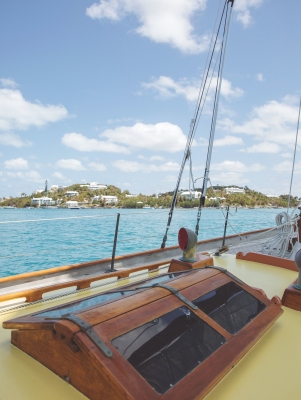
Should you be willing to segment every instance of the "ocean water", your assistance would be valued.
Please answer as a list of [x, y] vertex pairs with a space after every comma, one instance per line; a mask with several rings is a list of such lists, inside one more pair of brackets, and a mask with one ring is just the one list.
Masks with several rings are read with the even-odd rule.
[[[136, 210], [124, 209], [91, 209], [87, 210], [51, 209], [0, 209], [0, 236], [1, 240], [0, 261], [0, 277], [8, 276], [17, 274], [111, 257], [116, 223], [117, 213], [120, 213], [120, 217], [116, 255], [122, 255], [156, 248], [160, 248], [165, 231], [169, 210], [147, 209]], [[275, 226], [275, 216], [285, 209], [240, 209], [236, 211], [231, 208], [227, 235]], [[199, 233], [199, 240], [212, 238], [223, 235], [225, 216], [225, 211], [218, 209], [203, 209]], [[197, 209], [175, 209], [166, 246], [176, 245], [178, 229], [184, 227], [194, 230], [196, 222]]]

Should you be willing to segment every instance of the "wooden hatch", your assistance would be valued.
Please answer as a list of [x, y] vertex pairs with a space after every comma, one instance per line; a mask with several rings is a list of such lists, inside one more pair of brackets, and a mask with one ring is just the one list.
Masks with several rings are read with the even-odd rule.
[[170, 273], [138, 283], [99, 294], [23, 317], [4, 322], [3, 327], [12, 330], [12, 343], [71, 384], [90, 399], [198, 399], [202, 398], [216, 385], [262, 336], [282, 313], [282, 309], [259, 291], [250, 287], [226, 271], [213, 266], [206, 268]]

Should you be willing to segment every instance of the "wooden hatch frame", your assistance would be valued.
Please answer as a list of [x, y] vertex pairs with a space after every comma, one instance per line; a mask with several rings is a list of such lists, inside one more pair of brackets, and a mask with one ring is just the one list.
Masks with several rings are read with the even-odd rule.
[[3, 328], [12, 329], [12, 343], [71, 384], [90, 399], [154, 399], [171, 400], [177, 398], [187, 400], [204, 398], [212, 389], [255, 344], [267, 331], [283, 312], [279, 305], [267, 298], [262, 292], [243, 283], [238, 283], [235, 277], [227, 275], [224, 270], [216, 269], [211, 267], [193, 271], [169, 281], [167, 285], [176, 290], [190, 302], [209, 292], [232, 281], [266, 305], [264, 310], [236, 334], [232, 335], [199, 309], [191, 311], [223, 336], [227, 342], [164, 394], [159, 395], [110, 342], [115, 338], [184, 305], [181, 299], [162, 287], [152, 287], [125, 297], [75, 312], [75, 316], [83, 321], [87, 329], [91, 329], [113, 356], [106, 355], [78, 324], [66, 319], [46, 319], [33, 314], [3, 322]]

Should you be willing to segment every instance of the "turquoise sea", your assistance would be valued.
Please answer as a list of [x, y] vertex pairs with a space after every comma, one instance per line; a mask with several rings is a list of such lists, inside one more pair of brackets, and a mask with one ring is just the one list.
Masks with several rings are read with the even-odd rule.
[[[160, 247], [165, 231], [169, 209], [143, 209], [139, 210], [121, 209], [90, 209], [86, 210], [52, 209], [0, 209], [0, 234], [1, 240], [0, 263], [0, 277], [49, 268], [111, 257], [116, 223], [117, 212], [121, 214], [120, 219], [116, 256]], [[275, 225], [275, 216], [285, 209], [237, 209], [231, 209], [229, 219], [231, 226], [228, 225], [227, 234], [232, 234], [255, 230]], [[203, 209], [199, 234], [199, 240], [222, 236], [224, 227], [224, 211], [217, 209]], [[175, 209], [172, 222], [168, 237], [167, 246], [177, 245], [177, 232], [182, 226], [194, 230], [196, 222], [197, 209]]]

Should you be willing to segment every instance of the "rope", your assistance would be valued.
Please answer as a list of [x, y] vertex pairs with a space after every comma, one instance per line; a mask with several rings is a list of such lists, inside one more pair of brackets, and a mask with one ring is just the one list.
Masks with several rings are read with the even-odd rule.
[[293, 246], [292, 240], [296, 235], [297, 230], [298, 232], [297, 225], [297, 218], [291, 218], [286, 212], [282, 212], [277, 215], [275, 219], [277, 227], [277, 236], [269, 240], [263, 245], [262, 249], [262, 253], [279, 257], [284, 257], [285, 253], [287, 252], [289, 243]]

